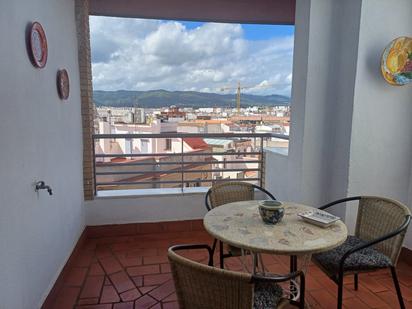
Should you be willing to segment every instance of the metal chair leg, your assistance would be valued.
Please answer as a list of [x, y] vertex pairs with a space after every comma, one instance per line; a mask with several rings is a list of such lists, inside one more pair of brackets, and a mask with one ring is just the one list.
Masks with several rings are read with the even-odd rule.
[[217, 239], [214, 239], [212, 247], [212, 254], [213, 256], [216, 248], [217, 243]]
[[400, 307], [401, 309], [405, 309], [405, 305], [403, 299], [397, 275], [395, 267], [391, 266], [393, 267], [390, 267], [392, 276], [396, 290], [398, 299], [399, 301]]
[[305, 309], [305, 277], [303, 274], [300, 278], [300, 295], [299, 308], [301, 309]]
[[338, 292], [337, 307], [338, 309], [342, 309], [343, 293], [343, 274], [339, 274], [338, 283]]
[[224, 256], [223, 249], [223, 242], [219, 240], [219, 249], [220, 253], [219, 251], [220, 263], [220, 268], [223, 269], [224, 269], [224, 258], [223, 254]]
[[358, 289], [358, 274], [356, 274], [358, 273], [354, 274], [354, 290], [357, 291]]

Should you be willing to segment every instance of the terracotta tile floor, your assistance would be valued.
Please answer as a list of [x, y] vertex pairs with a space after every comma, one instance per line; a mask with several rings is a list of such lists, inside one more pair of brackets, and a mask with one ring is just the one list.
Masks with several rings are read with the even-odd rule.
[[[115, 309], [142, 308], [169, 309], [178, 307], [169, 265], [167, 259], [167, 248], [172, 245], [186, 243], [211, 243], [211, 238], [204, 231], [187, 232], [159, 233], [135, 236], [88, 239], [74, 262], [54, 303], [53, 308], [97, 308], [102, 309], [111, 308]], [[348, 276], [345, 281], [344, 302], [345, 308], [355, 309], [370, 308], [399, 308], [391, 278], [386, 270], [370, 274], [360, 275], [360, 286], [357, 292], [353, 290], [353, 279]], [[336, 307], [336, 285], [331, 281], [315, 266], [310, 264], [307, 271], [307, 301], [310, 307], [327, 309]], [[412, 308], [412, 267], [399, 263], [398, 270], [403, 294], [407, 308]], [[270, 271], [287, 273], [288, 265], [288, 258], [279, 256], [264, 256], [265, 265]], [[227, 268], [238, 270], [242, 269], [238, 258], [227, 259]], [[190, 257], [199, 261], [206, 261], [205, 254], [198, 252], [191, 252]]]

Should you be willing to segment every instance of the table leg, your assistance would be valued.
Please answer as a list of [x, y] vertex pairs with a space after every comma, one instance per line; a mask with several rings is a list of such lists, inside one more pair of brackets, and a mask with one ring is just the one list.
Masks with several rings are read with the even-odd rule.
[[[297, 270], [297, 256], [295, 255], [291, 255], [290, 258], [290, 273], [296, 272]], [[291, 300], [295, 299], [296, 295], [296, 291], [295, 289], [297, 288], [292, 280], [291, 282], [290, 280], [290, 298]]]
[[[296, 256], [290, 256], [290, 271], [291, 273], [297, 271], [298, 269], [303, 271], [305, 275], [307, 271], [307, 267], [311, 259], [311, 254], [307, 254], [302, 256], [302, 262], [300, 266], [298, 264], [298, 257]], [[289, 300], [290, 298], [290, 303], [297, 306], [302, 306], [300, 305], [302, 304], [297, 301], [298, 297], [300, 297], [300, 290], [298, 290], [302, 287], [300, 282], [292, 281], [291, 279], [290, 284], [289, 292], [290, 294]], [[309, 304], [305, 301], [304, 307], [307, 308], [311, 308]]]

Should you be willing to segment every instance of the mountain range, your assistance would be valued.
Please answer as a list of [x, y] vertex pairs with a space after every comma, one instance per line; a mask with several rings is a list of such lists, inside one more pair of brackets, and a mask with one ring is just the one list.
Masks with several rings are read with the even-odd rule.
[[[236, 94], [223, 94], [189, 91], [171, 91], [161, 90], [139, 91], [128, 91], [124, 90], [112, 91], [105, 91], [97, 90], [93, 92], [93, 100], [96, 106], [127, 107], [131, 107], [136, 106], [146, 108], [157, 108], [175, 105], [179, 107], [192, 107], [196, 108], [203, 107], [235, 107], [236, 103]], [[289, 105], [290, 98], [286, 96], [274, 94], [270, 95], [263, 95], [241, 94], [241, 107], [254, 106], [264, 106]]]

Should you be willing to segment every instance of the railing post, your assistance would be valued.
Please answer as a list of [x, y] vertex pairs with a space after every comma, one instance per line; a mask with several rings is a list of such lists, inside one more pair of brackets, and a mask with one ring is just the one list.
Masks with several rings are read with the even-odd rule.
[[92, 135], [92, 151], [93, 169], [93, 192], [95, 196], [97, 195], [96, 174], [96, 158], [95, 147], [96, 139], [94, 135]]
[[260, 151], [260, 186], [263, 187], [264, 187], [264, 167], [265, 169], [264, 160], [264, 149], [263, 145], [264, 141], [263, 135], [260, 139], [261, 140]]
[[183, 194], [184, 188], [184, 147], [183, 136], [181, 139], [181, 190]]

